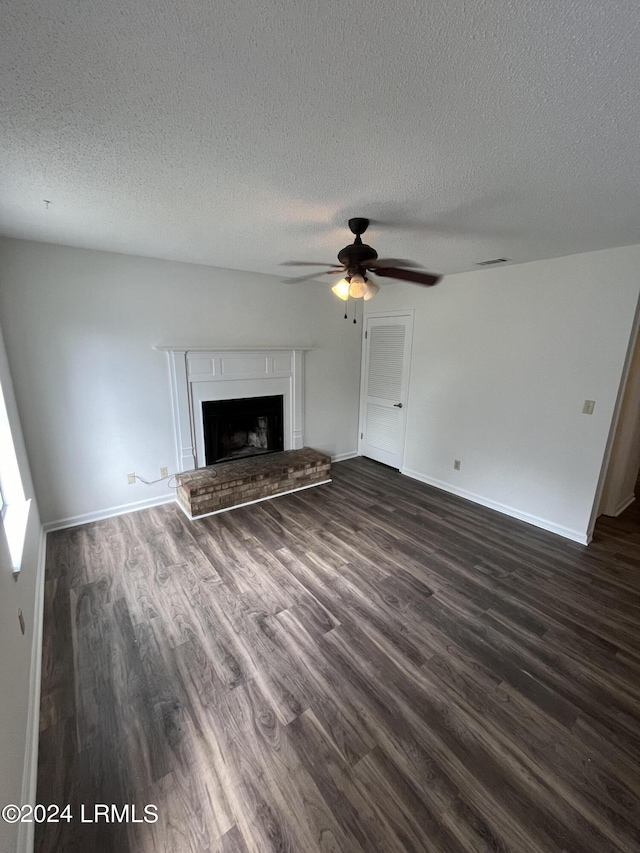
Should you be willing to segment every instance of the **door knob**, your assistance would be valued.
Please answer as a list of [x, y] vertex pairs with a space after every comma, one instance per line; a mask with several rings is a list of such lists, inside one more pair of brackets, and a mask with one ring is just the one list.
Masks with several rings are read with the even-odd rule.
[[401, 408], [403, 407], [403, 404], [401, 402], [399, 403], [394, 404], [394, 407]]

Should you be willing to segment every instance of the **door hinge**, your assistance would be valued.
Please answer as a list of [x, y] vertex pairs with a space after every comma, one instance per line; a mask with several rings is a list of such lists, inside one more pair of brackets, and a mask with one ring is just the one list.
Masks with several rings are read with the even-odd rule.
[[360, 438], [363, 439], [363, 433], [361, 432]]
[[365, 331], [365, 338], [366, 340], [368, 336], [368, 332], [366, 329]]

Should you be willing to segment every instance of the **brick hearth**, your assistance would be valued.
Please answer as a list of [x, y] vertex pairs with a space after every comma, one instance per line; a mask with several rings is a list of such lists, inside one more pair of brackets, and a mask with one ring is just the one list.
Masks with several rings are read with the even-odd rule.
[[306, 447], [299, 450], [292, 450], [222, 463], [181, 473], [176, 476], [178, 486], [177, 495], [179, 503], [192, 519], [225, 509], [329, 481], [331, 462], [330, 457], [318, 451]]

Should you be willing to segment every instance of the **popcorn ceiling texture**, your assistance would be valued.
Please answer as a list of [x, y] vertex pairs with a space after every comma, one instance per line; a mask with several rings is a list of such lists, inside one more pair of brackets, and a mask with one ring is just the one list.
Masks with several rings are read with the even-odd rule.
[[348, 239], [348, 215], [404, 219], [423, 227], [369, 231], [370, 241], [382, 254], [413, 258], [438, 272], [472, 270], [476, 261], [499, 256], [525, 261], [638, 242], [640, 163], [637, 153], [640, 6], [636, 0], [447, 0], [401, 0], [219, 1], [115, 0], [10, 0], [2, 5], [0, 33], [0, 233], [9, 236], [278, 274], [280, 261], [299, 257], [331, 261]]

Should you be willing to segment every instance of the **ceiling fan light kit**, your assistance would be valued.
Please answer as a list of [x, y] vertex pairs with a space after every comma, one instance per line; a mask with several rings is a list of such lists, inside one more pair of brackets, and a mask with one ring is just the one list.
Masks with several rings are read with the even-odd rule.
[[379, 292], [380, 288], [378, 285], [371, 281], [367, 281], [366, 285], [366, 289], [363, 297], [364, 301], [368, 301], [371, 299]]
[[346, 301], [349, 296], [349, 281], [346, 279], [341, 279], [337, 284], [332, 287], [332, 292], [342, 300]]
[[[361, 236], [369, 227], [369, 219], [361, 217], [350, 218], [348, 225], [355, 237], [353, 243], [346, 246], [338, 253], [338, 260], [342, 266], [337, 268], [335, 264], [326, 264], [333, 269], [325, 270], [324, 274], [346, 273], [345, 277], [331, 288], [334, 294], [340, 299], [346, 302], [348, 298], [370, 300], [380, 291], [379, 286], [370, 279], [367, 273], [372, 272], [379, 276], [391, 278], [425, 286], [433, 286], [440, 281], [441, 275], [404, 268], [419, 266], [411, 262], [392, 258], [379, 259], [376, 250], [362, 242]], [[310, 275], [288, 281], [304, 281], [317, 277], [318, 272]], [[291, 261], [284, 265], [317, 265], [307, 262], [297, 262]]]
[[349, 285], [349, 295], [353, 298], [359, 298], [363, 297], [366, 291], [366, 283], [364, 278], [361, 274], [356, 274], [351, 277]]

